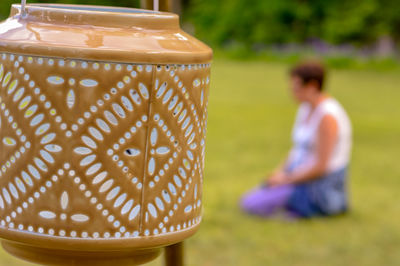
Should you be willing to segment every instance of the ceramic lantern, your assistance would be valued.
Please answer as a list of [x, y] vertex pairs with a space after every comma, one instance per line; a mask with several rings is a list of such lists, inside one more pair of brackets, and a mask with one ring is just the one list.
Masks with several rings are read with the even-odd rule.
[[109, 265], [110, 261], [140, 263], [155, 257], [160, 247], [182, 241], [196, 231], [201, 220], [204, 153], [211, 52], [209, 47], [180, 30], [177, 14], [123, 8], [71, 5], [31, 4], [24, 7], [12, 5], [10, 17], [0, 25], [0, 235], [4, 248], [9, 252], [24, 259], [47, 264], [97, 262]]

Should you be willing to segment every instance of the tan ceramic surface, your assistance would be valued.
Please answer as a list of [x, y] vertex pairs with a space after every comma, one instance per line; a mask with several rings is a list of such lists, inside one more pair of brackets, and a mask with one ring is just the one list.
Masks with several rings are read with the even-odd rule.
[[[82, 19], [72, 11], [66, 11], [64, 20], [58, 20], [62, 10], [28, 7], [28, 18], [18, 18], [19, 5], [14, 5], [11, 19], [0, 25], [0, 68], [0, 237], [43, 248], [73, 250], [127, 250], [158, 247], [181, 241], [195, 232], [201, 219], [204, 153], [211, 50], [191, 37], [172, 40], [166, 38], [175, 31], [176, 16], [169, 14], [153, 14], [125, 15], [103, 12], [104, 19], [95, 19], [99, 12], [88, 12]], [[125, 16], [138, 26], [136, 37], [127, 27], [109, 31], [113, 39], [109, 46], [96, 46], [96, 36], [108, 36], [108, 25], [118, 28], [120, 16]], [[85, 45], [72, 36], [72, 32], [88, 35]], [[21, 248], [7, 243], [6, 248], [12, 253]], [[97, 25], [93, 27], [79, 25], [82, 21]], [[10, 24], [19, 25], [12, 30]]]
[[45, 56], [58, 56], [62, 57], [101, 60], [111, 60], [115, 62], [156, 63], [169, 63], [189, 64], [210, 62], [212, 55], [211, 49], [201, 42], [192, 37], [180, 29], [178, 16], [172, 13], [147, 11], [138, 12], [141, 10], [106, 7], [78, 6], [82, 9], [96, 9], [100, 11], [76, 10], [76, 6], [51, 4], [43, 5], [33, 4], [27, 5], [27, 16], [21, 17], [20, 13], [20, 5], [12, 5], [10, 17], [0, 25], [1, 29], [0, 34], [1, 41], [0, 50], [18, 53]]

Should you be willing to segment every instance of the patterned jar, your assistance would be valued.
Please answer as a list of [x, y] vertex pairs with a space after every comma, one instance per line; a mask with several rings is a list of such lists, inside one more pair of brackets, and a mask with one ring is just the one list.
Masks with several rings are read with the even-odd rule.
[[208, 93], [210, 77], [211, 49], [181, 30], [176, 14], [124, 8], [73, 5], [31, 4], [21, 11], [21, 5], [12, 5], [10, 17], [0, 24], [0, 234], [4, 248], [13, 255], [36, 262], [50, 264], [79, 263], [107, 264], [114, 262], [121, 264], [144, 262], [156, 257], [161, 247], [182, 241], [197, 231], [202, 215], [202, 190]]

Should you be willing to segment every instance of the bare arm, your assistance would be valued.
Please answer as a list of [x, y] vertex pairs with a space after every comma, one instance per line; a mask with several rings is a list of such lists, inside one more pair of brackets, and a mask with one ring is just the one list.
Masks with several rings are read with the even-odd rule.
[[298, 171], [294, 171], [289, 178], [291, 181], [291, 183], [300, 183], [311, 180], [317, 178], [325, 173], [327, 168], [328, 163], [331, 156], [337, 140], [338, 132], [338, 126], [336, 120], [332, 115], [328, 114], [323, 117], [319, 127], [317, 143], [316, 147], [317, 159], [314, 165], [306, 169], [299, 169]]
[[290, 174], [289, 175], [283, 172], [280, 172], [274, 175], [268, 180], [268, 184], [272, 186], [287, 184], [291, 183], [292, 184], [300, 183], [308, 181], [317, 178], [322, 175], [326, 172], [327, 165], [334, 148], [337, 138], [338, 132], [338, 128], [336, 120], [332, 115], [325, 115], [322, 119], [319, 127], [317, 139], [316, 151], [317, 155], [315, 164], [310, 167], [303, 168], [298, 169]]
[[273, 175], [277, 173], [284, 172], [284, 171], [286, 167], [289, 155], [287, 155], [284, 157], [284, 161], [283, 159], [274, 170], [273, 170], [271, 175]]

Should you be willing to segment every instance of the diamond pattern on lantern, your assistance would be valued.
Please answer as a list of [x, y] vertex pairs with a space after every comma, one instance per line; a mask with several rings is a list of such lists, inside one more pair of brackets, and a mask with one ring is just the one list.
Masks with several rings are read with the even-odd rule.
[[[157, 67], [155, 83], [155, 92], [152, 97], [153, 104], [149, 129], [148, 151], [149, 157], [147, 168], [147, 176], [145, 182], [144, 193], [154, 195], [153, 197], [145, 197], [143, 215], [144, 235], [154, 235], [184, 230], [200, 222], [201, 208], [201, 199], [202, 166], [200, 162], [202, 157], [201, 150], [201, 141], [204, 137], [205, 127], [202, 120], [205, 116], [202, 111], [207, 100], [208, 90], [207, 80], [208, 74], [207, 65], [161, 66]], [[155, 221], [162, 221], [157, 228], [152, 227]], [[181, 75], [185, 75], [185, 79], [180, 79]], [[158, 193], [151, 193], [154, 189]]]
[[[3, 89], [0, 92], [0, 117], [1, 121], [0, 125], [3, 137], [0, 157], [2, 165], [0, 174], [3, 178], [0, 184], [1, 191], [0, 196], [0, 210], [3, 216], [14, 213], [11, 206], [18, 202], [27, 198], [35, 186], [43, 182], [42, 175], [49, 171], [53, 167], [61, 147], [54, 143], [55, 134], [50, 131], [50, 124], [46, 123], [44, 114], [38, 111], [37, 105], [33, 103], [33, 96], [23, 87], [24, 71], [13, 71], [13, 68], [17, 68], [18, 64], [10, 62], [2, 62], [0, 65], [0, 83]], [[32, 150], [32, 145], [35, 145], [35, 150]], [[22, 133], [26, 131], [26, 135]]]
[[81, 137], [74, 149], [73, 164], [79, 166], [81, 172], [86, 178], [86, 185], [95, 195], [100, 204], [108, 208], [112, 216], [128, 226], [123, 227], [121, 233], [125, 236], [130, 237], [138, 234], [142, 195], [143, 172], [145, 161], [145, 149], [146, 143], [148, 103], [149, 97], [149, 85], [141, 82], [138, 86], [121, 91], [113, 100], [103, 106], [92, 123], [81, 133]]
[[158, 66], [92, 62], [2, 54], [0, 62], [0, 127], [2, 131], [0, 163], [0, 226], [41, 234], [76, 238], [96, 238], [133, 237], [162, 234], [186, 229], [200, 222], [201, 216], [201, 193], [204, 159], [204, 139], [206, 127], [209, 65], [174, 65]]
[[[94, 238], [119, 236], [119, 227], [113, 224], [117, 221], [109, 219], [104, 213], [110, 213], [105, 207], [98, 208], [94, 202], [92, 194], [82, 182], [80, 177], [76, 176], [75, 171], [71, 169], [69, 163], [65, 163], [63, 168], [58, 169], [55, 174], [32, 194], [33, 195], [16, 208], [17, 212], [13, 215], [5, 217], [5, 219], [0, 221], [0, 225], [25, 231], [65, 237]], [[49, 202], [58, 203], [49, 206]], [[96, 215], [96, 219], [91, 219]], [[38, 219], [33, 218], [38, 216]]]
[[[3, 135], [0, 145], [0, 149], [5, 152], [1, 152], [0, 158], [1, 162], [5, 162], [3, 166], [2, 164], [0, 170], [1, 168], [0, 176], [6, 172], [8, 168], [9, 168], [21, 157], [21, 153], [23, 153], [30, 148], [30, 142], [26, 142], [26, 136], [22, 132], [14, 118], [10, 113], [6, 106], [1, 97], [0, 98], [1, 107], [0, 116], [0, 130], [2, 131]], [[2, 91], [7, 91], [7, 94], [12, 94], [16, 89], [18, 84], [18, 80], [14, 78], [12, 73], [6, 70], [3, 64], [0, 64], [0, 77], [1, 87]], [[21, 98], [21, 93], [14, 95], [13, 100], [14, 102]], [[21, 89], [18, 90], [20, 93]]]
[[0, 129], [3, 133], [3, 137], [0, 146], [0, 150], [5, 151], [1, 153], [0, 158], [4, 164], [0, 166], [0, 177], [22, 156], [20, 155], [26, 152], [26, 149], [30, 149], [30, 142], [26, 142], [26, 137], [18, 126], [13, 117], [9, 114], [9, 110], [6, 107], [1, 98], [0, 99], [1, 108], [0, 115]]
[[[142, 134], [142, 130], [143, 125], [147, 119], [147, 117], [142, 117], [142, 121], [138, 121], [127, 131], [107, 150], [107, 153], [110, 157], [121, 170], [122, 168], [122, 172], [130, 176], [135, 175], [129, 170], [136, 168], [135, 162], [137, 158], [140, 158], [144, 156], [141, 151], [139, 147], [143, 147], [143, 145], [137, 145], [131, 141], [137, 137], [138, 131]], [[142, 186], [141, 183], [137, 183], [138, 186]]]
[[[132, 87], [139, 88], [145, 87], [143, 81], [146, 80], [151, 73], [151, 69], [138, 65], [89, 62], [81, 60], [69, 60], [33, 57], [29, 57], [21, 62], [21, 71], [29, 72], [29, 83], [34, 89], [36, 94], [44, 95], [47, 100], [45, 103], [51, 114], [54, 120], [65, 133], [66, 137], [72, 137], [76, 131], [77, 131], [90, 120], [105, 103], [114, 100], [119, 91]], [[30, 71], [31, 68], [36, 66], [40, 67], [42, 71]], [[107, 86], [103, 86], [103, 84], [110, 84], [110, 80], [113, 81], [111, 87]]]
[[[180, 148], [177, 149], [178, 152], [174, 151], [174, 152], [171, 151], [173, 146], [177, 147], [178, 143], [175, 139], [175, 137], [171, 135], [171, 131], [163, 124], [163, 130], [159, 130], [157, 127], [153, 127], [150, 131], [150, 157], [147, 166], [147, 171], [150, 177], [154, 177], [154, 181], [157, 182], [159, 181], [160, 177], [164, 176], [169, 167], [177, 156]], [[169, 138], [173, 145], [172, 145], [166, 141], [162, 141], [159, 135], [162, 131], [167, 131], [165, 137]], [[161, 162], [160, 157], [165, 157], [169, 159], [165, 164], [160, 166], [156, 165], [156, 161]], [[154, 118], [160, 122], [165, 123], [159, 119], [159, 115], [155, 115]], [[154, 187], [154, 182], [150, 182], [149, 185], [150, 187]], [[158, 173], [155, 169], [159, 169]]]
[[[89, 220], [89, 216], [85, 215], [86, 214], [78, 213], [69, 215], [61, 212], [60, 217], [61, 220], [65, 220], [70, 219], [76, 222], [86, 222]], [[63, 191], [61, 195], [60, 200], [60, 205], [63, 211], [64, 211], [68, 208], [69, 202], [69, 196], [67, 191]], [[49, 210], [39, 211], [39, 216], [40, 216], [45, 219], [53, 219], [57, 218], [57, 214], [54, 212]]]

